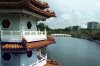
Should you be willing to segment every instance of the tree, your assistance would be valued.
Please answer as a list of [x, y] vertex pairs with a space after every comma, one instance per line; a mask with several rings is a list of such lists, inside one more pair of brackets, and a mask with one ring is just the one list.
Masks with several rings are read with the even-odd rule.
[[37, 29], [43, 31], [44, 31], [45, 28], [47, 31], [51, 29], [47, 26], [49, 25], [45, 25], [44, 23], [40, 23], [38, 24], [37, 25]]
[[66, 32], [70, 32], [71, 31], [70, 28], [66, 27], [65, 30]]
[[43, 31], [45, 28], [44, 23], [41, 23], [37, 24], [37, 29]]

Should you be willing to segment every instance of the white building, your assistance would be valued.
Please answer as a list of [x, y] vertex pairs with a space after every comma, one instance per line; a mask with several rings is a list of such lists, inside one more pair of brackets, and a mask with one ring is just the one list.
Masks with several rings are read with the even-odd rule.
[[1, 44], [0, 49], [3, 49], [0, 52], [0, 64], [2, 64], [2, 66], [44, 66], [42, 65], [46, 64], [47, 57], [46, 50], [46, 46], [53, 43], [55, 41], [51, 38], [49, 38], [48, 39], [46, 30], [44, 28], [44, 31], [37, 31], [37, 26], [36, 28], [37, 21], [44, 20], [51, 17], [55, 17], [55, 13], [54, 12], [49, 10], [48, 8], [49, 8], [48, 4], [46, 2], [42, 2], [38, 0], [1, 0], [0, 3], [0, 34]]

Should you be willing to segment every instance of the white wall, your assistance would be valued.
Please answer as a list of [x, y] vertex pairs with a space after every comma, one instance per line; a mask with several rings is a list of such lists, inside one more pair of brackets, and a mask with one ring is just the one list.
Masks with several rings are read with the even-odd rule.
[[[9, 19], [11, 23], [10, 27], [8, 28], [4, 28], [1, 26], [3, 30], [20, 30], [22, 25], [23, 25], [24, 30], [23, 28], [23, 30], [30, 31], [31, 30], [36, 31], [37, 30], [36, 25], [37, 21], [35, 17], [29, 15], [23, 14], [24, 15], [20, 14], [0, 14], [0, 25], [2, 23], [3, 19]], [[31, 29], [27, 29], [27, 22], [30, 21], [31, 21], [32, 25], [32, 28]]]
[[[20, 66], [20, 55], [16, 55], [12, 54], [12, 57], [10, 61], [4, 61], [2, 57], [2, 66]], [[2, 52], [2, 56], [3, 54], [5, 52]]]
[[0, 14], [0, 26], [4, 18], [5, 19], [9, 19], [11, 23], [10, 27], [8, 28], [3, 28], [1, 25], [3, 31], [4, 30], [19, 30], [20, 24], [20, 14]]
[[[29, 58], [28, 59], [27, 54], [18, 54], [16, 55], [12, 54], [12, 57], [10, 61], [4, 61], [2, 57], [2, 66], [22, 66], [24, 63], [24, 66], [28, 66], [34, 63], [35, 61], [36, 63], [37, 57], [36, 50], [34, 50], [32, 55], [33, 56]], [[2, 56], [3, 54], [5, 52], [2, 52]]]
[[24, 63], [24, 66], [28, 66], [32, 64], [37, 61], [37, 55], [36, 50], [33, 50], [33, 52], [32, 57], [28, 58], [26, 54], [21, 54], [20, 57], [20, 66], [22, 66]]
[[[36, 25], [37, 21], [35, 17], [28, 15], [27, 15], [23, 14], [25, 15], [20, 15], [20, 25], [22, 26], [23, 24], [23, 30], [28, 31], [36, 31], [37, 30]], [[27, 23], [29, 20], [32, 24], [32, 28], [30, 29], [27, 28]]]

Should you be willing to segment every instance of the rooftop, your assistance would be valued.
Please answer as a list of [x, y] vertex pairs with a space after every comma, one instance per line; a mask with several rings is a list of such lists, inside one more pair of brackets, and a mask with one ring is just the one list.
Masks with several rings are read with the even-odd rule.
[[49, 7], [48, 3], [44, 2], [42, 2], [39, 0], [0, 0], [0, 9], [23, 9], [34, 13], [38, 14], [42, 16], [44, 16], [48, 18], [51, 17], [55, 17], [55, 15], [54, 11], [50, 11], [52, 10], [48, 9]]

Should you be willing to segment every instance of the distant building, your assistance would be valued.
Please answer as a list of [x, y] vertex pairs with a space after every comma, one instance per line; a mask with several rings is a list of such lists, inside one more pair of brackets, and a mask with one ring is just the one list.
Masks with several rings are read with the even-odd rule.
[[79, 31], [81, 28], [81, 26], [72, 26], [71, 30], [74, 31]]
[[100, 29], [100, 22], [98, 25], [98, 29]]
[[87, 29], [99, 29], [100, 27], [100, 23], [96, 22], [88, 22], [87, 25]]

